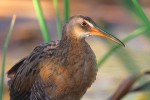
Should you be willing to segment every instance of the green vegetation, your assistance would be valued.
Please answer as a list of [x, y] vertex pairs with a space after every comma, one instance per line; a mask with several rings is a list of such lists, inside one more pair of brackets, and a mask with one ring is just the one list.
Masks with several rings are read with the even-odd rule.
[[[135, 15], [139, 17], [144, 24], [143, 27], [139, 28], [133, 32], [131, 33], [124, 39], [123, 40], [124, 43], [127, 42], [132, 39], [140, 35], [149, 31], [149, 28], [150, 24], [148, 19], [140, 5], [138, 1], [136, 0], [128, 0], [124, 1], [130, 11], [133, 11], [133, 13], [137, 14]], [[120, 48], [120, 46], [116, 46], [114, 47], [100, 59], [99, 58], [97, 66], [99, 67], [111, 56], [114, 52], [115, 51]], [[149, 34], [145, 35], [148, 36], [149, 36]], [[134, 67], [136, 66], [131, 66]], [[127, 56], [126, 54], [125, 56]], [[137, 67], [136, 69], [138, 69]]]
[[53, 4], [55, 9], [57, 20], [56, 21], [57, 25], [56, 23], [57, 27], [57, 29], [59, 40], [61, 38], [62, 32], [62, 22], [60, 16], [59, 8], [58, 4], [58, 0], [53, 0]]
[[16, 15], [14, 15], [12, 19], [8, 33], [8, 34], [6, 38], [3, 50], [3, 58], [2, 63], [1, 74], [0, 78], [1, 76], [0, 85], [0, 100], [4, 99], [3, 98], [3, 89], [4, 81], [5, 73], [4, 75], [5, 69], [6, 57], [8, 45], [10, 40], [13, 29], [16, 17]]
[[70, 0], [64, 0], [64, 7], [65, 11], [63, 12], [65, 12], [65, 16], [63, 17], [65, 17], [65, 21], [66, 23], [69, 19], [70, 15]]
[[[131, 40], [136, 37], [142, 34], [148, 30], [149, 29], [145, 27], [141, 27], [143, 28], [140, 28], [136, 30], [129, 35], [124, 39], [122, 41], [125, 43], [129, 41], [130, 40]], [[103, 58], [99, 60], [97, 64], [98, 68], [99, 67], [111, 56], [114, 52], [115, 51], [123, 46], [116, 45], [118, 46], [114, 46], [111, 50], [110, 48], [110, 52], [109, 50], [108, 53], [107, 53], [102, 57]]]
[[51, 39], [48, 29], [48, 27], [44, 18], [43, 11], [40, 4], [40, 0], [33, 0], [33, 4], [35, 9], [35, 11], [37, 14], [38, 19], [40, 27], [42, 32], [42, 37], [43, 35], [44, 42], [48, 43]]

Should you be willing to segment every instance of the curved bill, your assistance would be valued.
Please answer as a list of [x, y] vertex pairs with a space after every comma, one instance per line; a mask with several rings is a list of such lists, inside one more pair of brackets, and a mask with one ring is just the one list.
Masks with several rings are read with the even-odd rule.
[[91, 35], [95, 35], [100, 36], [104, 38], [107, 38], [115, 42], [116, 43], [117, 43], [125, 47], [124, 43], [119, 40], [119, 39], [114, 36], [110, 34], [105, 32], [102, 30], [98, 28], [93, 27], [91, 30]]

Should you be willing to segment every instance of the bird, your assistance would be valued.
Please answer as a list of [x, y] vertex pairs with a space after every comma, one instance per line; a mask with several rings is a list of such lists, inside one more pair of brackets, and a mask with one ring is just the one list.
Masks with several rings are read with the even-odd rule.
[[29, 55], [22, 59], [17, 63], [7, 72], [7, 77], [11, 79], [8, 81], [10, 96], [10, 100], [79, 100], [85, 94], [87, 90], [92, 84], [96, 79], [97, 72], [98, 70], [96, 66], [96, 57], [93, 51], [90, 46], [86, 41], [85, 38], [92, 36], [97, 36], [109, 39], [123, 46], [126, 46], [119, 39], [109, 33], [106, 32], [99, 28], [95, 22], [89, 17], [81, 15], [77, 15], [70, 17], [69, 21], [63, 26], [62, 32], [62, 36], [61, 40], [53, 41], [47, 43], [43, 43], [35, 47], [33, 51]]

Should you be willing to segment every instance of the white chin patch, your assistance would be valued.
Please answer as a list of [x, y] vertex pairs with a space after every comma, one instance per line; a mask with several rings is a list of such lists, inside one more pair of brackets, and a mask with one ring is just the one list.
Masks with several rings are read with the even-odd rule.
[[84, 38], [89, 37], [91, 35], [89, 34], [82, 34], [81, 37]]
[[89, 34], [85, 34], [85, 37], [89, 37], [91, 35]]

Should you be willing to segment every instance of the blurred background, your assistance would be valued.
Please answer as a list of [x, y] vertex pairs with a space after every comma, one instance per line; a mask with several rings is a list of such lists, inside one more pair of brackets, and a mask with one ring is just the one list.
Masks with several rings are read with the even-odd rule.
[[[149, 70], [150, 66], [150, 36], [147, 34], [150, 34], [150, 30], [149, 32], [143, 32], [143, 34], [138, 36], [130, 41], [125, 43], [126, 47], [122, 47], [113, 53], [100, 67], [98, 72], [96, 81], [93, 84], [88, 90], [86, 94], [83, 96], [82, 100], [104, 100], [111, 96], [122, 81], [131, 74], [136, 73], [143, 72], [141, 71]], [[34, 47], [44, 42], [42, 37], [40, 28], [35, 11], [32, 0], [1, 0], [0, 3], [0, 65], [2, 65], [3, 46], [8, 32], [13, 14], [16, 14], [17, 18], [14, 27], [12, 35], [10, 41], [7, 54], [6, 62], [5, 73], [16, 63], [22, 58], [30, 54]], [[98, 25], [106, 31], [113, 34], [121, 40], [125, 38], [137, 29], [144, 26], [143, 20], [140, 17], [136, 11], [130, 3], [131, 0], [70, 0], [70, 16], [77, 15], [82, 15], [91, 17]], [[53, 3], [53, 0], [41, 0], [41, 5], [48, 27], [52, 40], [58, 40], [57, 30], [56, 23], [56, 14]], [[96, 37], [91, 37], [86, 40], [91, 46], [95, 53], [98, 61], [113, 47], [117, 45], [107, 40]], [[140, 92], [132, 93], [124, 97], [123, 100], [150, 100], [146, 95], [150, 95], [150, 93], [146, 91], [147, 92]], [[150, 16], [150, 0], [138, 0], [145, 13], [148, 19]], [[60, 17], [64, 25], [64, 0], [59, 0], [59, 7]], [[8, 79], [5, 74], [4, 100], [9, 100], [9, 92], [7, 84]]]

